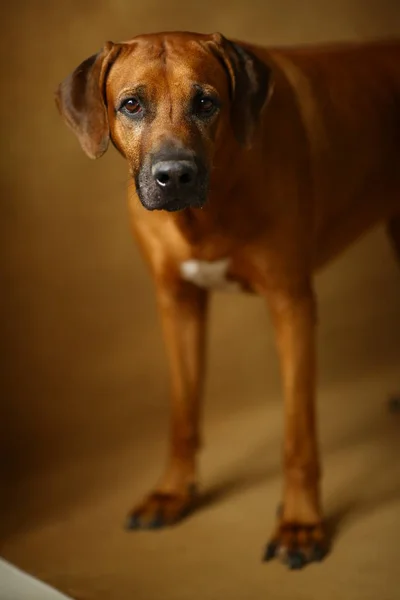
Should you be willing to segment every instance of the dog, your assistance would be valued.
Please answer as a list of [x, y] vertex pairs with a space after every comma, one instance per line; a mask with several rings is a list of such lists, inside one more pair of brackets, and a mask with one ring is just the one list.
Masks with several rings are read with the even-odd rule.
[[171, 376], [171, 421], [170, 446], [166, 471], [156, 487], [129, 515], [129, 528], [157, 528], [174, 524], [195, 507], [205, 349], [208, 298], [213, 289], [261, 294], [270, 310], [282, 372], [284, 405], [283, 498], [277, 524], [265, 551], [265, 561], [279, 556], [291, 570], [324, 558], [328, 550], [320, 493], [321, 472], [315, 411], [316, 395], [316, 335], [317, 307], [313, 275], [378, 223], [384, 223], [400, 260], [400, 40], [270, 49], [224, 38], [220, 33], [209, 35], [181, 31], [138, 36], [123, 43], [107, 42], [101, 51], [84, 61], [59, 86], [55, 95], [59, 111], [87, 155], [95, 160], [105, 153], [110, 141], [128, 163], [131, 183], [128, 196], [133, 233], [154, 280]]

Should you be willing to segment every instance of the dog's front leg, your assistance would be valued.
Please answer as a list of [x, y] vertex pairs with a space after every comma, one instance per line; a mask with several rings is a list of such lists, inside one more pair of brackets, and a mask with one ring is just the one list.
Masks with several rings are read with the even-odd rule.
[[199, 441], [199, 428], [204, 362], [207, 303], [208, 295], [206, 291], [180, 279], [179, 275], [169, 273], [156, 274], [156, 284], [157, 298], [169, 364], [171, 383], [171, 422], [169, 455], [166, 470], [158, 486], [141, 504], [132, 511], [128, 523], [130, 528], [157, 528], [173, 524], [188, 513], [192, 507], [195, 497], [197, 479], [196, 464]]
[[315, 332], [316, 318], [316, 307], [311, 285], [305, 284], [294, 290], [274, 291], [267, 294], [275, 330], [282, 372], [284, 399], [284, 480], [283, 503], [277, 529], [266, 551], [266, 560], [279, 555], [291, 568], [300, 568], [309, 561], [321, 559], [325, 549], [321, 510], [319, 477], [320, 473], [315, 410], [316, 366]]

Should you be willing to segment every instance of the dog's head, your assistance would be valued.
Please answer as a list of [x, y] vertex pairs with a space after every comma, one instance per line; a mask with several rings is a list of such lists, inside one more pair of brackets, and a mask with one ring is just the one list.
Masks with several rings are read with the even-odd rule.
[[208, 35], [181, 33], [161, 34], [140, 36], [127, 43], [116, 44], [108, 42], [100, 52], [84, 61], [74, 72], [61, 83], [56, 93], [57, 105], [67, 124], [76, 134], [83, 149], [90, 158], [99, 158], [106, 150], [110, 140], [127, 160], [142, 204], [148, 209], [178, 210], [187, 207], [201, 207], [207, 199], [209, 175], [215, 154], [222, 145], [234, 137], [240, 145], [250, 146], [257, 122], [270, 92], [270, 72], [267, 66], [249, 51], [218, 34]]

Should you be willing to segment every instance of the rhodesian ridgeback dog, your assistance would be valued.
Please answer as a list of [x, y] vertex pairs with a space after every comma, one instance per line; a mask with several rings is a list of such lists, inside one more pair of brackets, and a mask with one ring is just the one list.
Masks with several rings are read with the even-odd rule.
[[284, 397], [283, 500], [276, 528], [266, 549], [265, 560], [278, 556], [292, 569], [324, 557], [327, 547], [320, 493], [320, 465], [316, 421], [316, 300], [313, 283], [313, 274], [378, 223], [384, 222], [400, 258], [400, 41], [395, 41], [313, 47], [272, 49], [226, 40], [221, 34], [169, 33], [139, 36], [125, 43], [107, 43], [100, 52], [84, 61], [59, 87], [55, 95], [58, 108], [89, 158], [101, 157], [111, 142], [127, 161], [130, 175], [129, 204], [133, 231], [153, 277], [168, 356], [171, 379], [172, 419], [167, 469], [156, 488], [129, 515], [130, 528], [159, 528], [175, 523], [195, 505], [205, 351], [207, 305], [211, 289], [241, 290], [262, 295], [271, 313], [281, 365]]

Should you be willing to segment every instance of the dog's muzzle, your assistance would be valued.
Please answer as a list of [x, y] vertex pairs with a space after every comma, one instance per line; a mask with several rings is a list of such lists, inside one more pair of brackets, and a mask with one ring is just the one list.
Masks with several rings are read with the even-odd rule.
[[199, 208], [203, 206], [207, 198], [208, 180], [207, 171], [198, 159], [190, 152], [182, 152], [176, 153], [159, 153], [153, 156], [147, 164], [143, 166], [137, 179], [136, 185], [139, 197], [143, 205], [150, 210], [166, 210], [171, 212], [190, 207]]

